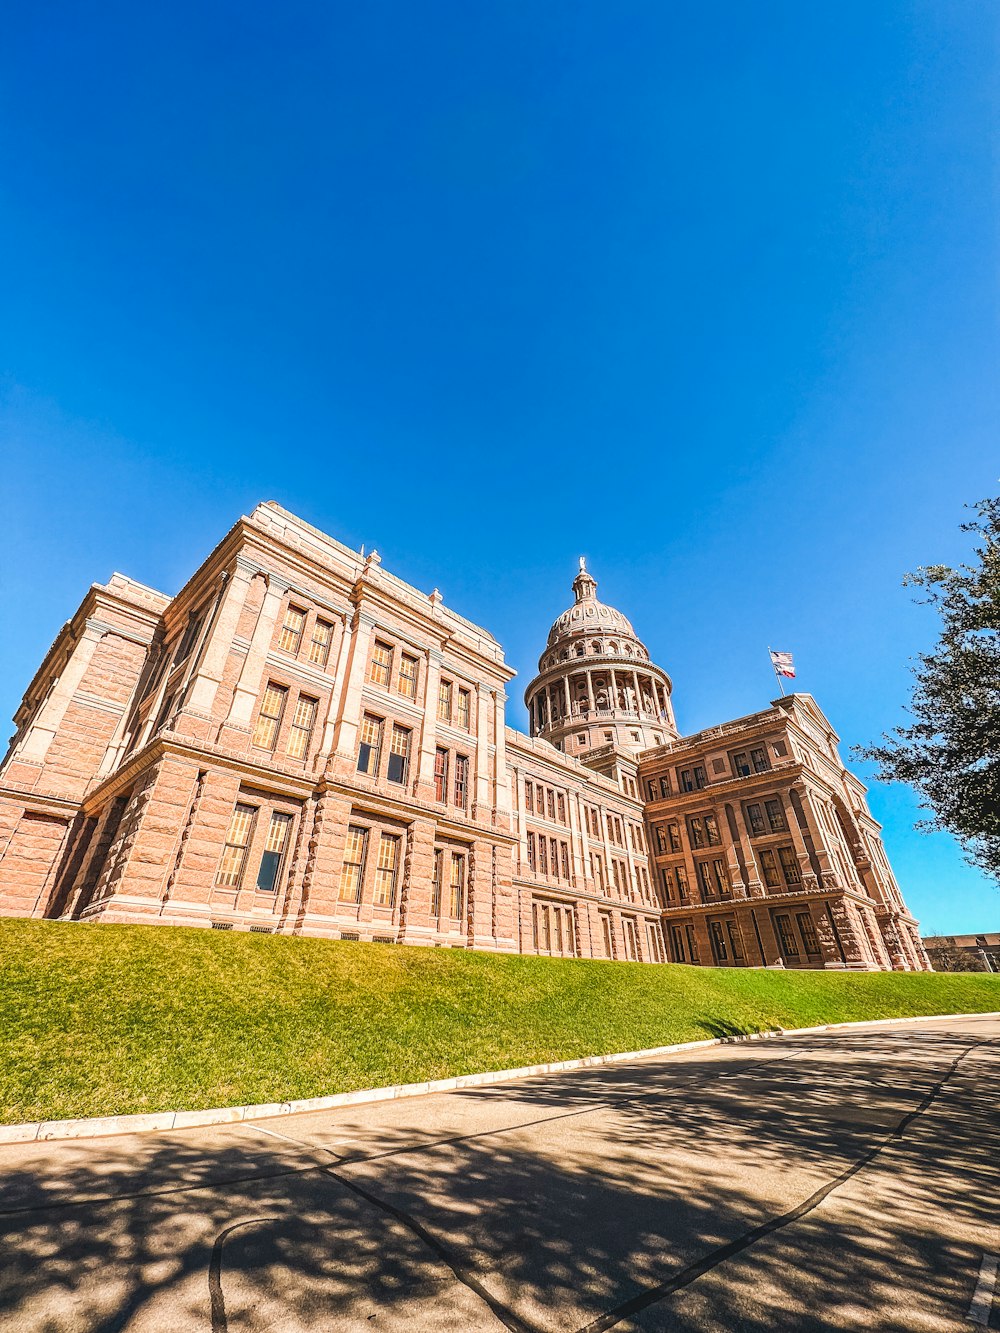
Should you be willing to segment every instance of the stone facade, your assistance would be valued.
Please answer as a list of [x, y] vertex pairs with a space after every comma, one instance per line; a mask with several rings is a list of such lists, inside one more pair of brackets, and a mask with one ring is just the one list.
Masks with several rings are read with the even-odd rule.
[[[505, 726], [506, 689], [514, 674], [494, 636], [382, 569], [379, 557], [352, 551], [269, 501], [238, 522], [177, 595], [169, 598], [117, 574], [91, 591], [51, 648], [15, 716], [16, 733], [0, 771], [0, 915], [193, 925], [552, 955], [746, 965], [924, 968], [927, 960], [894, 881], [860, 784], [841, 767], [830, 727], [809, 695], [792, 695], [751, 718], [683, 739], [675, 729], [670, 678], [650, 660], [624, 615], [596, 600], [596, 583], [581, 565], [573, 606], [556, 621], [529, 693], [530, 737]], [[771, 816], [776, 801], [784, 823], [757, 828]]]

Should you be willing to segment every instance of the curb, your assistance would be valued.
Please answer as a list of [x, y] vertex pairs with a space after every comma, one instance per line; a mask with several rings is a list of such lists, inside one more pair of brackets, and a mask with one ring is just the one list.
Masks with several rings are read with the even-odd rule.
[[675, 1053], [782, 1036], [809, 1035], [845, 1029], [960, 1019], [1000, 1017], [1000, 1010], [980, 1013], [925, 1015], [873, 1020], [862, 1020], [802, 1028], [769, 1030], [764, 1032], [686, 1042], [635, 1051], [590, 1056], [507, 1069], [270, 1104], [37, 1122], [0, 1126], [0, 1145], [166, 1131], [248, 1121], [465, 1089], [538, 1076], [645, 1059]]

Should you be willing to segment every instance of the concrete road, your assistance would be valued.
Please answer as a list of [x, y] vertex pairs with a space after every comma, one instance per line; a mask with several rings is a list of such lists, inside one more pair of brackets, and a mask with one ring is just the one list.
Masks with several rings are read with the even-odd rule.
[[1000, 1252], [1000, 1021], [958, 1019], [766, 1040], [480, 1089], [231, 1126], [0, 1149], [0, 1329], [62, 1333], [330, 1333], [334, 1330], [496, 1330], [596, 1333], [600, 1330], [946, 1330], [1000, 1327], [1000, 1298], [993, 1302], [992, 1258]]

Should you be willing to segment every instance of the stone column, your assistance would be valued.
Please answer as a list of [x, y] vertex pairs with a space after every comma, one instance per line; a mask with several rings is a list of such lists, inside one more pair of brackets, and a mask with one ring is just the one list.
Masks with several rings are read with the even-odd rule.
[[507, 831], [510, 825], [511, 800], [510, 779], [507, 762], [506, 741], [505, 712], [506, 695], [500, 690], [493, 694], [495, 744], [494, 755], [494, 799], [497, 826]]
[[339, 632], [338, 636], [333, 674], [333, 685], [330, 693], [326, 715], [324, 721], [321, 745], [317, 759], [321, 771], [334, 751], [337, 712], [343, 691], [345, 671], [351, 640], [351, 632], [346, 623], [346, 617], [341, 616], [337, 622]]
[[566, 794], [567, 810], [567, 815], [570, 831], [570, 844], [573, 873], [573, 884], [578, 887], [584, 887], [587, 882], [587, 876], [584, 864], [583, 849], [582, 822], [579, 809], [579, 794], [570, 790]]
[[352, 632], [349, 658], [338, 715], [335, 736], [334, 766], [346, 774], [353, 773], [362, 705], [362, 698], [370, 644], [375, 622], [373, 617], [359, 610], [356, 614]]
[[208, 627], [209, 637], [203, 654], [192, 677], [185, 708], [206, 717], [211, 716], [217, 692], [229, 657], [239, 621], [257, 568], [243, 557], [238, 557], [235, 568], [229, 576], [220, 606], [214, 623]]
[[249, 732], [250, 723], [261, 687], [267, 653], [270, 649], [279, 610], [288, 585], [276, 575], [266, 574], [267, 588], [244, 664], [235, 688], [227, 719], [220, 731], [220, 742], [228, 731]]
[[475, 786], [472, 805], [472, 815], [474, 819], [492, 823], [489, 784], [489, 762], [488, 735], [489, 727], [488, 712], [489, 702], [486, 687], [479, 682], [476, 693], [477, 705], [476, 733]]
[[36, 764], [41, 764], [88, 669], [98, 646], [104, 636], [104, 630], [91, 620], [86, 620], [83, 632], [75, 643], [58, 679], [30, 725], [26, 736], [17, 755], [19, 761]]
[[816, 891], [819, 887], [818, 878], [812, 867], [808, 851], [792, 805], [790, 788], [785, 788], [781, 790], [791, 817], [787, 819], [789, 832], [795, 849], [797, 859], [799, 863], [803, 890], [809, 892]]
[[593, 686], [592, 673], [590, 669], [586, 669], [585, 676], [587, 686], [588, 704], [588, 715], [591, 719], [595, 716], [596, 712], [595, 698]]
[[636, 708], [636, 713], [641, 717], [643, 712], [642, 701], [642, 694], [640, 680], [638, 671], [634, 670], [631, 672], [634, 683]]
[[843, 953], [847, 967], [856, 969], [865, 968], [868, 961], [859, 934], [858, 924], [849, 904], [843, 899], [830, 901], [829, 906]]
[[434, 798], [434, 766], [436, 747], [437, 710], [441, 668], [444, 659], [439, 649], [427, 649], [425, 677], [426, 682], [425, 705], [420, 737], [420, 745], [417, 763], [417, 775], [414, 791], [419, 798], [430, 801]]

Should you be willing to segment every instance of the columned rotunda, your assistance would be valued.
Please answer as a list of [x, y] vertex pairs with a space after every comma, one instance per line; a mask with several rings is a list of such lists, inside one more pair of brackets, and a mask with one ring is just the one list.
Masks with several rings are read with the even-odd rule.
[[597, 584], [581, 556], [579, 572], [573, 583], [574, 604], [560, 615], [553, 624], [535, 677], [524, 692], [532, 736], [540, 736], [562, 751], [578, 758], [609, 745], [635, 754], [678, 737], [671, 700], [672, 682], [666, 672], [651, 662], [647, 650], [622, 612], [596, 599]]

